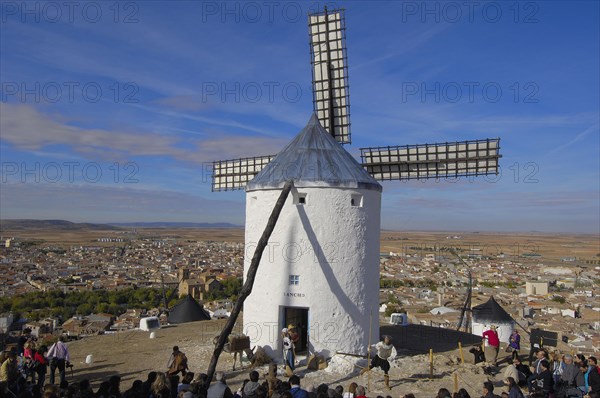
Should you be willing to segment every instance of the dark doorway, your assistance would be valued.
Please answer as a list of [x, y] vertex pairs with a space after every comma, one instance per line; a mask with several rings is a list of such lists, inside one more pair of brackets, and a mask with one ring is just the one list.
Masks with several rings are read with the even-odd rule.
[[286, 307], [285, 306], [283, 315], [284, 327], [289, 328], [290, 324], [294, 327], [290, 332], [295, 344], [295, 349], [296, 353], [302, 353], [307, 351], [308, 341], [308, 308]]

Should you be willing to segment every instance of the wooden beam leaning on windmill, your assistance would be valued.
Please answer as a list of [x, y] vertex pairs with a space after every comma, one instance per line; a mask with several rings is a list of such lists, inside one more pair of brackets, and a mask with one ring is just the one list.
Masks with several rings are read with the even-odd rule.
[[384, 382], [386, 387], [390, 390], [389, 379], [390, 361], [393, 361], [397, 355], [397, 352], [392, 343], [392, 337], [384, 334], [383, 339], [384, 340], [370, 346], [369, 348], [373, 348], [376, 350], [376, 354], [371, 361], [371, 364], [361, 371], [361, 375], [369, 371], [373, 368], [380, 367], [384, 372]]

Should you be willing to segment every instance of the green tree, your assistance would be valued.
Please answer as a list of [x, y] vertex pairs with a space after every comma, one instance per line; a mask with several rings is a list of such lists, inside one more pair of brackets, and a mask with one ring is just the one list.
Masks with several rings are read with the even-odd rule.
[[43, 318], [42, 317], [40, 311], [30, 311], [26, 313], [25, 314], [25, 318], [29, 320], [36, 321], [38, 321]]
[[[12, 311], [16, 317], [22, 314], [29, 319], [34, 320], [41, 319], [48, 316], [60, 317], [64, 320], [71, 318], [76, 312], [80, 315], [88, 315], [92, 313], [106, 312], [115, 315], [120, 315], [128, 308], [144, 308], [148, 309], [163, 305], [161, 289], [148, 288], [136, 289], [129, 288], [116, 291], [97, 290], [89, 291], [75, 291], [65, 293], [59, 290], [52, 290], [45, 292], [33, 292], [11, 297], [0, 297], [0, 312]], [[166, 297], [174, 297], [175, 289], [169, 289]]]
[[233, 299], [236, 298], [239, 294], [242, 287], [242, 278], [231, 277], [226, 279], [222, 280], [223, 292], [227, 298]]
[[95, 312], [98, 313], [108, 313], [109, 311], [109, 304], [105, 302], [101, 303], [99, 303], [95, 308]]
[[0, 297], [0, 313], [2, 313], [9, 312], [12, 308], [12, 299], [8, 297]]
[[398, 305], [388, 305], [384, 313], [386, 317], [390, 317], [392, 313], [397, 313], [402, 311]]
[[77, 314], [83, 315], [87, 315], [92, 313], [93, 311], [93, 307], [92, 305], [87, 303], [82, 303], [84, 304], [80, 304], [77, 308]]

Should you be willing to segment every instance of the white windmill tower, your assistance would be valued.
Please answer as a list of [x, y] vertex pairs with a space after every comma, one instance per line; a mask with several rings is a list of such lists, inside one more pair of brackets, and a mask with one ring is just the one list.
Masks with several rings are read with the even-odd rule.
[[327, 355], [340, 351], [350, 353], [364, 353], [369, 336], [378, 337], [378, 323], [370, 321], [370, 311], [378, 309], [379, 291], [379, 246], [381, 186], [320, 124], [314, 115], [306, 126], [246, 187], [246, 246], [258, 242], [281, 190], [287, 180], [292, 179], [295, 185], [282, 211], [257, 274], [252, 293], [244, 303], [244, 329], [258, 345], [277, 348], [281, 326], [293, 324], [298, 332], [300, 339], [296, 346], [297, 351], [321, 352]]
[[[379, 295], [379, 250], [381, 186], [376, 180], [395, 180], [474, 176], [498, 173], [499, 139], [389, 147], [361, 148], [361, 165], [340, 144], [351, 144], [347, 62], [345, 39], [345, 22], [343, 10], [325, 11], [309, 15], [314, 114], [305, 128], [277, 155], [213, 162], [213, 191], [246, 188], [246, 254], [244, 276], [248, 276], [253, 247], [257, 242], [279, 197], [285, 200], [268, 245], [260, 261], [252, 291], [244, 303], [244, 332], [268, 351], [279, 351], [281, 345], [280, 330], [292, 322], [300, 332], [299, 350], [307, 349], [330, 354], [337, 352], [365, 354], [369, 340], [376, 341], [379, 335], [377, 318], [371, 323], [370, 312], [377, 314]], [[293, 181], [291, 195], [286, 197], [284, 184]]]

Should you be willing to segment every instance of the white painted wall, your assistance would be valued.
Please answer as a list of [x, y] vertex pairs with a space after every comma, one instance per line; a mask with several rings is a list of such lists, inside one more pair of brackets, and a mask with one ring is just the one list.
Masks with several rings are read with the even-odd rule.
[[[371, 328], [371, 342], [377, 342], [379, 337], [378, 312], [379, 278], [379, 246], [381, 191], [360, 189], [312, 187], [308, 188], [294, 188], [288, 197], [260, 264], [253, 290], [244, 305], [244, 333], [250, 336], [253, 344], [261, 345], [274, 357], [281, 360], [280, 330], [284, 327], [282, 309], [287, 306], [309, 308], [310, 350], [330, 355], [338, 351], [365, 355]], [[281, 190], [262, 190], [246, 192], [246, 232], [245, 275], [255, 249]], [[289, 274], [301, 276], [299, 286], [289, 286]], [[351, 205], [352, 195], [362, 196], [362, 207]], [[299, 194], [306, 194], [306, 205], [293, 204]]]
[[[497, 331], [499, 336], [500, 342], [508, 343], [510, 336], [516, 325], [512, 323], [492, 323], [497, 327]], [[472, 325], [472, 334], [482, 336], [483, 332], [489, 329], [491, 324], [489, 322], [485, 323], [473, 320]]]

